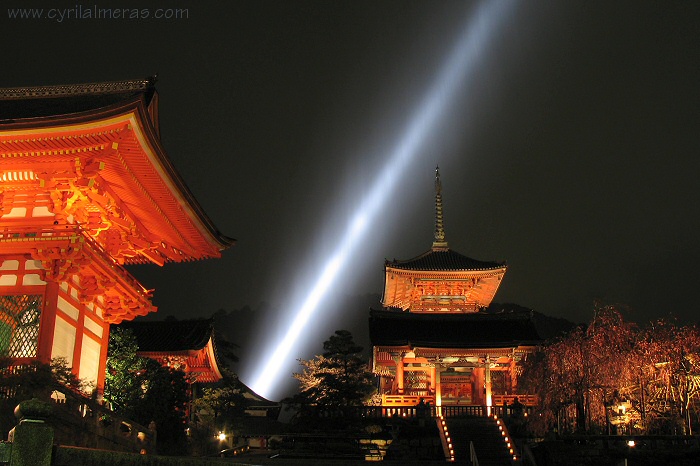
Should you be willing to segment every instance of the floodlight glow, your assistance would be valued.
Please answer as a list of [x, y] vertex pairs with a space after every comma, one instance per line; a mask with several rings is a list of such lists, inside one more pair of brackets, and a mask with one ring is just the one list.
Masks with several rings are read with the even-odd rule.
[[257, 393], [269, 398], [280, 377], [280, 370], [294, 362], [292, 351], [301, 333], [316, 310], [320, 301], [332, 285], [341, 269], [352, 256], [372, 219], [379, 213], [409, 164], [415, 158], [426, 141], [438, 128], [438, 122], [471, 72], [477, 71], [475, 65], [506, 12], [515, 2], [503, 0], [481, 2], [475, 15], [471, 17], [437, 77], [390, 154], [389, 159], [349, 224], [336, 252], [325, 266], [296, 312], [295, 316], [284, 337], [267, 361], [260, 369], [250, 386]]

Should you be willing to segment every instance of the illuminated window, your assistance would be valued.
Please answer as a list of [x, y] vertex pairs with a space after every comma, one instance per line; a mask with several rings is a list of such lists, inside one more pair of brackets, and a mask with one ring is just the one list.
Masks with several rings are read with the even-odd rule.
[[9, 357], [36, 357], [42, 301], [42, 295], [10, 295], [8, 296], [0, 296], [0, 356]]

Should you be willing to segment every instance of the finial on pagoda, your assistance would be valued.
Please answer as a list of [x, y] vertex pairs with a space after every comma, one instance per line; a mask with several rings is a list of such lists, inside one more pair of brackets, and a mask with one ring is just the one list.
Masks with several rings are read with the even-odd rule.
[[435, 206], [436, 212], [434, 241], [432, 248], [434, 250], [443, 250], [448, 248], [448, 244], [445, 239], [445, 234], [443, 224], [442, 202], [441, 193], [442, 188], [440, 179], [439, 166], [436, 166], [435, 175], [435, 192], [436, 190]]

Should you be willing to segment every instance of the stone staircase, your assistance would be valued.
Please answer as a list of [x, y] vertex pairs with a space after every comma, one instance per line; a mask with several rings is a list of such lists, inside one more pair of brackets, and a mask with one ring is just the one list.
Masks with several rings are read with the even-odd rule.
[[447, 424], [452, 441], [456, 463], [465, 464], [470, 464], [470, 454], [469, 441], [473, 442], [478, 460], [479, 466], [510, 466], [514, 464], [506, 444], [495, 420], [489, 417], [475, 417], [447, 418]]

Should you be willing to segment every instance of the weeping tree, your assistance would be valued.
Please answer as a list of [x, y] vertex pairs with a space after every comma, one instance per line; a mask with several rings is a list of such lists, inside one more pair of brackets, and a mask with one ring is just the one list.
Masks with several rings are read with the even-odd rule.
[[631, 399], [635, 410], [639, 412], [642, 427], [651, 433], [679, 433], [692, 434], [692, 417], [697, 415], [700, 404], [700, 329], [696, 326], [678, 326], [663, 319], [652, 323], [640, 333], [634, 349], [632, 365], [639, 368], [623, 392]]
[[605, 432], [608, 422], [608, 408], [610, 401], [623, 384], [629, 370], [628, 359], [634, 344], [634, 326], [624, 321], [618, 309], [612, 306], [598, 306], [595, 310], [593, 320], [587, 325], [578, 326], [565, 336], [544, 346], [525, 363], [522, 381], [525, 388], [539, 394], [540, 404], [540, 431], [546, 430], [556, 424], [559, 430], [582, 432]]
[[594, 317], [588, 325], [577, 327], [564, 337], [545, 345], [525, 362], [521, 381], [525, 389], [539, 395], [539, 414], [530, 423], [539, 435], [556, 426], [562, 432], [612, 432], [611, 425], [624, 430], [648, 433], [690, 434], [700, 406], [700, 332], [696, 326], [677, 326], [664, 321], [658, 321], [641, 330], [631, 323], [625, 322], [618, 308], [611, 306], [600, 306], [595, 309]]

